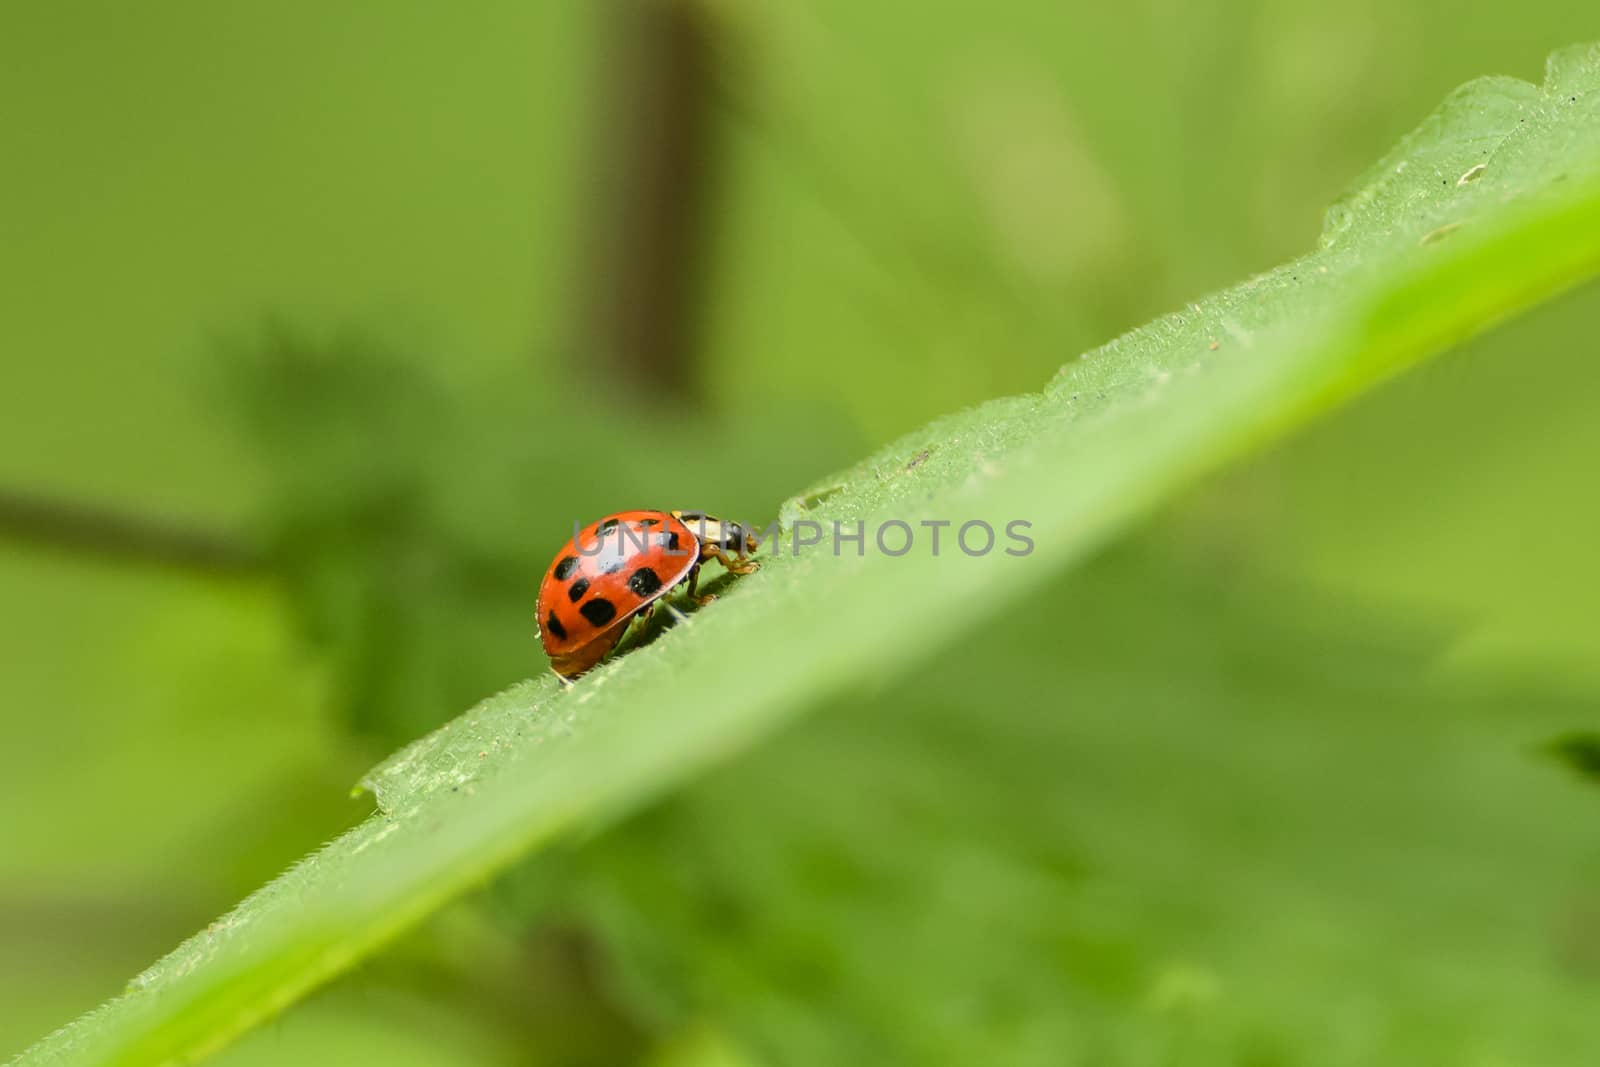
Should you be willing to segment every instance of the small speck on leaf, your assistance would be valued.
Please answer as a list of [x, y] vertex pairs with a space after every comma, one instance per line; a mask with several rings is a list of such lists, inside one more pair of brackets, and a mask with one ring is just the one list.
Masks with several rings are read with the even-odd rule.
[[1487, 165], [1483, 163], [1479, 163], [1470, 168], [1460, 176], [1457, 182], [1457, 186], [1463, 186], [1477, 180], [1487, 169]]
[[1419, 241], [1419, 245], [1427, 245], [1435, 243], [1461, 228], [1461, 222], [1452, 222], [1441, 226], [1423, 236]]

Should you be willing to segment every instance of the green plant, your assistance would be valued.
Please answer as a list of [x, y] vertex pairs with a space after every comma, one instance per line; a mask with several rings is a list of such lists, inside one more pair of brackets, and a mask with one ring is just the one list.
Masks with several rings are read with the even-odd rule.
[[1422, 359], [1592, 276], [1600, 267], [1600, 46], [1558, 52], [1542, 86], [1491, 78], [1461, 88], [1330, 211], [1321, 247], [1311, 255], [1209, 298], [1071, 362], [1040, 393], [990, 402], [907, 436], [831, 482], [795, 497], [783, 510], [787, 523], [935, 519], [1031, 522], [1036, 551], [1026, 559], [918, 550], [902, 558], [780, 554], [711, 609], [565, 691], [550, 677], [521, 684], [403, 751], [368, 776], [379, 813], [266, 887], [135, 980], [127, 994], [39, 1044], [21, 1062], [156, 1063], [199, 1058], [280, 1010], [461, 892], [560, 834], [615, 818], [737, 753], [816, 702], [865, 678], [909, 670], [937, 648], [1020, 599], [1043, 575], [1064, 570], [1184, 486]]

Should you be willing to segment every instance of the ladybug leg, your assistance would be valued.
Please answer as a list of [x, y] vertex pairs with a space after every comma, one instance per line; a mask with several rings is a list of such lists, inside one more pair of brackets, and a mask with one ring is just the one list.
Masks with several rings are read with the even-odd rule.
[[552, 672], [556, 675], [563, 688], [572, 688], [576, 683], [571, 679], [557, 672], [552, 667]]
[[686, 595], [698, 606], [703, 607], [716, 599], [715, 594], [696, 594], [699, 575], [700, 563], [696, 563], [689, 573]]
[[707, 546], [707, 554], [718, 561], [730, 573], [736, 575], [747, 575], [760, 569], [760, 562], [754, 559], [729, 553], [726, 549], [714, 546]]

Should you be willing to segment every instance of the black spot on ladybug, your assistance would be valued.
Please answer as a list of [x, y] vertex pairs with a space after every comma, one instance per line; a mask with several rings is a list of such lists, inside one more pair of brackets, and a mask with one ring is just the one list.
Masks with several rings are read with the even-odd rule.
[[642, 567], [633, 573], [628, 580], [629, 589], [640, 597], [646, 597], [654, 594], [661, 588], [662, 583], [658, 575], [650, 567]]
[[579, 608], [580, 612], [590, 624], [598, 628], [605, 625], [614, 619], [617, 613], [615, 607], [612, 602], [602, 597], [596, 597], [585, 603]]
[[609, 575], [617, 573], [625, 567], [626, 563], [625, 559], [618, 557], [613, 557], [606, 560], [600, 567], [600, 573], [603, 575]]
[[553, 572], [554, 577], [558, 580], [564, 581], [571, 575], [578, 565], [578, 559], [572, 555], [562, 558], [556, 565]]
[[639, 525], [646, 528], [658, 525], [660, 520], [653, 518], [647, 518], [640, 521]]
[[603, 535], [621, 524], [621, 519], [613, 517], [604, 520], [598, 525], [597, 532]]
[[580, 578], [568, 588], [568, 595], [570, 600], [574, 603], [578, 602], [587, 593], [590, 584], [587, 578]]
[[680, 540], [679, 535], [675, 532], [669, 532], [657, 535], [656, 540], [656, 544], [669, 550], [675, 552], [679, 550]]
[[567, 632], [560, 622], [553, 610], [548, 614], [545, 629], [559, 639], [564, 640], [568, 637]]

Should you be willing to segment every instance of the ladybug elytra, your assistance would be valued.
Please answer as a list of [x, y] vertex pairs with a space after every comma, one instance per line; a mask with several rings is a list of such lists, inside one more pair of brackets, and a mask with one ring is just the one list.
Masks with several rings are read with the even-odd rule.
[[537, 607], [541, 640], [557, 675], [568, 681], [594, 666], [617, 645], [633, 620], [647, 618], [662, 597], [686, 582], [688, 595], [702, 605], [715, 598], [695, 595], [700, 566], [708, 559], [716, 559], [732, 574], [744, 575], [758, 569], [759, 563], [744, 557], [757, 548], [757, 540], [741, 524], [720, 520], [700, 512], [639, 510], [619, 512], [585, 528], [563, 547], [546, 572], [539, 589]]

